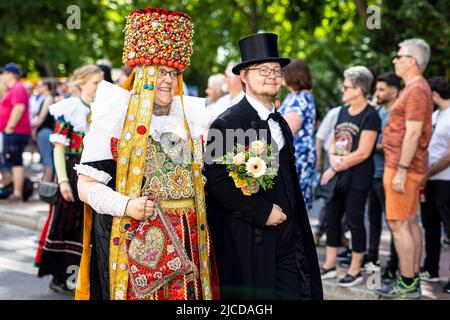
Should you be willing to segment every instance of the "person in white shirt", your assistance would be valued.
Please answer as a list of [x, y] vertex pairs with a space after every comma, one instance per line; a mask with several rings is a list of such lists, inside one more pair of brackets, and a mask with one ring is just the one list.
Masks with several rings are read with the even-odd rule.
[[[323, 171], [324, 167], [323, 159], [327, 160], [328, 156], [329, 145], [334, 132], [334, 128], [336, 124], [339, 112], [340, 112], [341, 106], [337, 106], [329, 110], [328, 112], [322, 121], [316, 134], [316, 148], [317, 156], [316, 169], [319, 173]], [[326, 153], [324, 157], [322, 155], [323, 150]]]
[[[425, 231], [425, 246], [426, 258], [420, 274], [422, 280], [429, 282], [440, 282], [439, 273], [439, 265], [441, 245], [440, 241], [441, 237], [441, 225], [442, 223], [446, 234], [450, 234], [450, 84], [442, 77], [434, 77], [428, 80], [432, 91], [432, 100], [439, 107], [433, 114], [433, 132], [428, 149], [428, 172], [424, 179], [423, 184], [425, 186], [425, 202], [422, 206], [422, 221]], [[443, 291], [450, 294], [450, 280], [444, 287]]]
[[225, 82], [227, 91], [229, 93], [218, 99], [216, 103], [208, 106], [208, 109], [213, 112], [212, 121], [225, 111], [230, 107], [238, 103], [244, 97], [244, 93], [242, 89], [242, 85], [239, 76], [232, 74], [232, 68], [238, 64], [234, 61], [230, 61], [227, 65], [225, 72]]

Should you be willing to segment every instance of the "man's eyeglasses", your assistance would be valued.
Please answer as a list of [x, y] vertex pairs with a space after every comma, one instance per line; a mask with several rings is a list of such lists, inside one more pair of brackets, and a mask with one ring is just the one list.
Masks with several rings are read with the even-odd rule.
[[283, 74], [283, 70], [280, 68], [276, 68], [272, 69], [268, 68], [248, 68], [245, 70], [259, 70], [259, 72], [260, 76], [267, 77], [273, 72], [273, 73], [276, 77], [281, 78]]
[[159, 74], [157, 75], [161, 78], [163, 78], [167, 76], [168, 74], [172, 79], [176, 79], [180, 73], [180, 72], [176, 70], [168, 71], [164, 69], [159, 69]]

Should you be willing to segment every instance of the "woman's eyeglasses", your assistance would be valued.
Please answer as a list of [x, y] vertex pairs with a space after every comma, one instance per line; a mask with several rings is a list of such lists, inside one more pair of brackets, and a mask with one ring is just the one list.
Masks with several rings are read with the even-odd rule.
[[168, 71], [164, 69], [159, 69], [159, 77], [163, 78], [167, 76], [168, 74], [172, 79], [176, 79], [180, 73], [180, 72], [176, 70]]

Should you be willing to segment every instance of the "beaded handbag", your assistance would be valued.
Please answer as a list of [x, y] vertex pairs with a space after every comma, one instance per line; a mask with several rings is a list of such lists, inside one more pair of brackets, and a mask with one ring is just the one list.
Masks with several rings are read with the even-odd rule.
[[171, 226], [169, 222], [158, 203], [155, 203], [156, 207], [153, 215], [144, 221], [133, 220], [127, 233], [126, 242], [128, 258], [130, 283], [137, 298], [142, 299], [147, 298], [158, 290], [163, 285], [176, 277], [191, 273], [198, 273], [197, 268], [194, 263], [190, 260], [178, 236]]

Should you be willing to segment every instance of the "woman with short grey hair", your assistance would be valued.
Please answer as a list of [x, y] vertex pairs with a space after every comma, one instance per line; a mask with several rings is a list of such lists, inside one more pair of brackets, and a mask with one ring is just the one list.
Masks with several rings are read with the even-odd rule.
[[374, 167], [372, 159], [375, 149], [376, 140], [381, 127], [381, 121], [376, 110], [369, 105], [367, 100], [373, 80], [373, 76], [369, 69], [363, 66], [356, 66], [345, 70], [344, 75], [345, 80], [342, 89], [342, 99], [345, 104], [341, 109], [335, 128], [335, 133], [330, 143], [329, 152], [330, 167], [322, 174], [321, 185], [328, 189], [332, 196], [327, 200], [326, 211], [326, 232], [327, 236], [326, 259], [321, 269], [322, 280], [336, 278], [336, 262], [337, 250], [341, 243], [341, 221], [345, 212], [351, 234], [352, 240], [352, 259], [346, 276], [339, 281], [339, 285], [345, 287], [354, 286], [362, 282], [363, 278], [360, 271], [366, 246], [366, 234], [364, 224], [364, 217], [365, 205], [372, 182]]
[[372, 72], [367, 68], [363, 66], [355, 66], [349, 68], [344, 71], [344, 78], [350, 81], [353, 87], [359, 87], [362, 91], [362, 95], [366, 98], [369, 94], [374, 78]]

